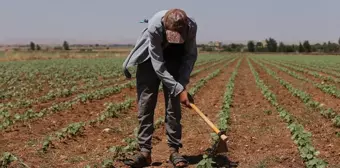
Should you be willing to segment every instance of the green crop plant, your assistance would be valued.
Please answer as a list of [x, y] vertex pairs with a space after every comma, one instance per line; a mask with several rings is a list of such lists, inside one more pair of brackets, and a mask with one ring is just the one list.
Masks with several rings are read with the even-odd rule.
[[13, 162], [18, 160], [17, 157], [10, 153], [6, 152], [5, 152], [0, 160], [0, 167], [5, 168], [6, 168]]
[[335, 133], [338, 138], [340, 138], [340, 132], [337, 132]]
[[79, 134], [81, 134], [85, 126], [85, 123], [83, 122], [76, 122], [78, 123], [73, 123], [68, 126], [68, 127], [61, 129], [61, 131], [60, 132], [56, 132], [56, 135], [58, 139], [69, 138], [73, 137]]
[[270, 110], [266, 110], [263, 112], [267, 115], [271, 115], [272, 113], [272, 111]]
[[0, 167], [3, 168], [7, 168], [9, 167], [11, 163], [18, 161], [18, 162], [21, 166], [25, 168], [29, 168], [29, 166], [25, 164], [22, 160], [13, 154], [8, 152], [4, 152], [2, 157], [0, 159]]
[[340, 128], [340, 115], [335, 116], [332, 120], [334, 125], [335, 126], [339, 128]]
[[113, 164], [113, 160], [111, 159], [105, 159], [102, 163], [102, 168], [114, 168]]
[[196, 165], [196, 168], [214, 168], [214, 166], [213, 166], [216, 162], [213, 161], [213, 158], [212, 158], [207, 155], [203, 155], [203, 159]]
[[157, 129], [161, 127], [161, 125], [163, 125], [165, 121], [164, 117], [161, 117], [155, 121], [154, 128]]
[[321, 114], [322, 115], [326, 118], [331, 119], [329, 118], [333, 118], [337, 115], [336, 114], [333, 110], [332, 108], [327, 108], [329, 109], [322, 108], [320, 112]]

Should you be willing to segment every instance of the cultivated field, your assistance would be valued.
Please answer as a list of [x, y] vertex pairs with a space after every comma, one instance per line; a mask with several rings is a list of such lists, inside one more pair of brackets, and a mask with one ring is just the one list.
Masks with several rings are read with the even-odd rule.
[[[200, 55], [188, 86], [196, 104], [220, 129], [225, 129], [229, 138], [228, 144], [229, 150], [227, 157], [234, 162], [238, 161], [241, 168], [268, 167], [340, 167], [340, 57], [332, 56], [262, 55], [232, 54]], [[0, 63], [0, 145], [1, 163], [3, 167], [32, 167], [51, 168], [70, 167], [74, 168], [111, 167], [124, 167], [119, 160], [136, 150], [135, 132], [138, 125], [137, 116], [135, 79], [126, 80], [120, 70], [124, 58], [98, 58], [96, 59], [66, 59], [7, 62]], [[182, 136], [184, 148], [180, 150], [186, 156], [193, 168], [201, 161], [206, 149], [212, 145], [212, 131], [198, 115], [191, 110], [183, 108], [182, 117], [183, 132]], [[155, 113], [155, 130], [153, 138], [153, 157], [154, 167], [169, 167], [164, 121], [164, 101], [162, 89], [160, 87], [159, 100]]]

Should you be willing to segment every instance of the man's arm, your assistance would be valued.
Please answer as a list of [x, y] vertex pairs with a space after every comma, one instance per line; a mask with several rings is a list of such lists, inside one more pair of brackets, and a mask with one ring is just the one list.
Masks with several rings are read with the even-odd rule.
[[193, 69], [195, 63], [197, 59], [197, 48], [196, 39], [197, 27], [194, 27], [193, 33], [186, 45], [186, 47], [187, 53], [185, 57], [183, 57], [183, 63], [181, 67], [179, 81], [182, 85], [185, 88], [188, 83], [189, 83], [190, 79], [190, 75]]
[[151, 56], [151, 61], [154, 69], [157, 75], [160, 79], [170, 91], [172, 96], [176, 96], [184, 90], [184, 88], [180, 83], [176, 81], [172, 75], [168, 72], [164, 64], [163, 52], [161, 44], [162, 40], [162, 37], [160, 33], [155, 26], [151, 24], [148, 29], [150, 43], [149, 41], [149, 52]]

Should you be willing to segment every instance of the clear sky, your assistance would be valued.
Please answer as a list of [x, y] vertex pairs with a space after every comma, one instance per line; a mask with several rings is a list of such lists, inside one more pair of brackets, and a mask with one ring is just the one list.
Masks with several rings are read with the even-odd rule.
[[0, 43], [27, 43], [32, 40], [38, 43], [60, 43], [60, 41], [67, 40], [71, 43], [92, 42], [104, 43], [108, 42], [119, 43], [134, 43], [142, 30], [146, 25], [138, 23], [142, 19], [150, 17], [159, 10], [173, 8], [182, 8], [198, 22], [198, 32], [197, 39], [198, 43], [211, 41], [236, 42], [243, 42], [247, 40], [262, 40], [271, 36], [278, 41], [291, 43], [309, 39], [311, 42], [330, 41], [337, 42], [340, 36], [340, 0], [334, 0], [216, 0], [212, 1], [204, 0], [171, 0], [167, 1], [157, 0], [46, 0], [0, 0]]

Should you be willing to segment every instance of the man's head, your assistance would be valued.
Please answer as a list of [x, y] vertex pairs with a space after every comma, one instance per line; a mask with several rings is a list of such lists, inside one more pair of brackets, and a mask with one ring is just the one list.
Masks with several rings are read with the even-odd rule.
[[166, 36], [169, 43], [184, 43], [185, 40], [187, 35], [187, 29], [189, 20], [186, 14], [183, 10], [179, 9], [170, 9], [165, 15], [163, 19], [166, 32]]

